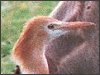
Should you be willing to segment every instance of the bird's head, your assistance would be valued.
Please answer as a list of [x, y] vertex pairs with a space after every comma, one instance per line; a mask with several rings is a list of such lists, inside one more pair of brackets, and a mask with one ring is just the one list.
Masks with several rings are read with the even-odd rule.
[[95, 26], [95, 24], [90, 22], [63, 22], [53, 18], [46, 16], [38, 16], [40, 17], [36, 17], [31, 19], [27, 22], [25, 26], [22, 34], [24, 39], [26, 37], [28, 38], [26, 39], [31, 39], [33, 36], [36, 40], [36, 38], [41, 40], [48, 41], [55, 38], [60, 36], [61, 35], [70, 31], [71, 30], [75, 30], [79, 29], [90, 28]]

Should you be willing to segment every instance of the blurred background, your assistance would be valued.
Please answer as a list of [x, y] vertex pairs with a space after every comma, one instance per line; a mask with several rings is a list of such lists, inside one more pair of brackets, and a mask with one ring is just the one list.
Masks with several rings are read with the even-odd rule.
[[1, 1], [1, 74], [13, 74], [13, 70], [15, 67], [15, 65], [11, 59], [11, 51], [15, 42], [16, 42], [21, 32], [25, 22], [29, 19], [35, 16], [44, 15], [49, 15], [52, 10], [53, 10], [56, 5], [57, 5], [58, 1]]

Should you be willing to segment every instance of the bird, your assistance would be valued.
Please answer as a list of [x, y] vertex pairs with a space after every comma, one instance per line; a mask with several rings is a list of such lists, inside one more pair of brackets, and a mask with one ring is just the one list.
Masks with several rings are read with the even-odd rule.
[[23, 28], [23, 29], [18, 39], [14, 45], [12, 51], [11, 55], [14, 62], [19, 66], [20, 66], [20, 70], [22, 74], [50, 74], [49, 68], [50, 66], [48, 65], [48, 61], [45, 55], [45, 49], [48, 44], [49, 46], [49, 43], [60, 36], [66, 34], [64, 33], [68, 33], [68, 35], [70, 31], [72, 31], [80, 29], [85, 29], [90, 27], [90, 28], [95, 26], [95, 24], [91, 22], [79, 22], [81, 21], [73, 22], [66, 22], [60, 21], [51, 17], [47, 16], [36, 16], [38, 17], [34, 17], [26, 22], [24, 27]]

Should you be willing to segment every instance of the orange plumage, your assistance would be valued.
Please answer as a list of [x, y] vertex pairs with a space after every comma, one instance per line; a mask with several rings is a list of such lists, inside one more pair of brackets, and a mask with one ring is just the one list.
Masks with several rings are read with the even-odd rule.
[[[13, 58], [17, 65], [19, 65], [22, 73], [27, 74], [49, 74], [48, 64], [45, 56], [45, 46], [52, 38], [49, 37], [54, 33], [55, 33], [56, 30], [61, 30], [60, 32], [57, 33], [61, 34], [63, 34], [61, 33], [65, 31], [62, 31], [63, 30], [68, 31], [66, 30], [71, 29], [84, 28], [83, 22], [64, 22], [64, 23], [57, 20], [53, 18], [44, 16], [38, 16], [40, 17], [33, 18], [27, 22], [19, 38], [13, 48], [12, 54], [12, 58]], [[90, 27], [95, 25], [91, 23], [89, 23], [87, 22], [85, 28], [90, 26]], [[51, 25], [52, 23], [52, 27], [50, 28], [49, 28]], [[52, 34], [49, 34], [49, 32], [52, 32]]]

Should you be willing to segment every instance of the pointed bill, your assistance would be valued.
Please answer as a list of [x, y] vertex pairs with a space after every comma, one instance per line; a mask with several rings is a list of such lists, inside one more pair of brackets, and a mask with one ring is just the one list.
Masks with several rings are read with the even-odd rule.
[[90, 22], [63, 22], [61, 23], [60, 21], [60, 24], [56, 26], [56, 29], [66, 29], [64, 30], [69, 29], [67, 30], [72, 29], [80, 29], [91, 28], [96, 26], [94, 23]]

